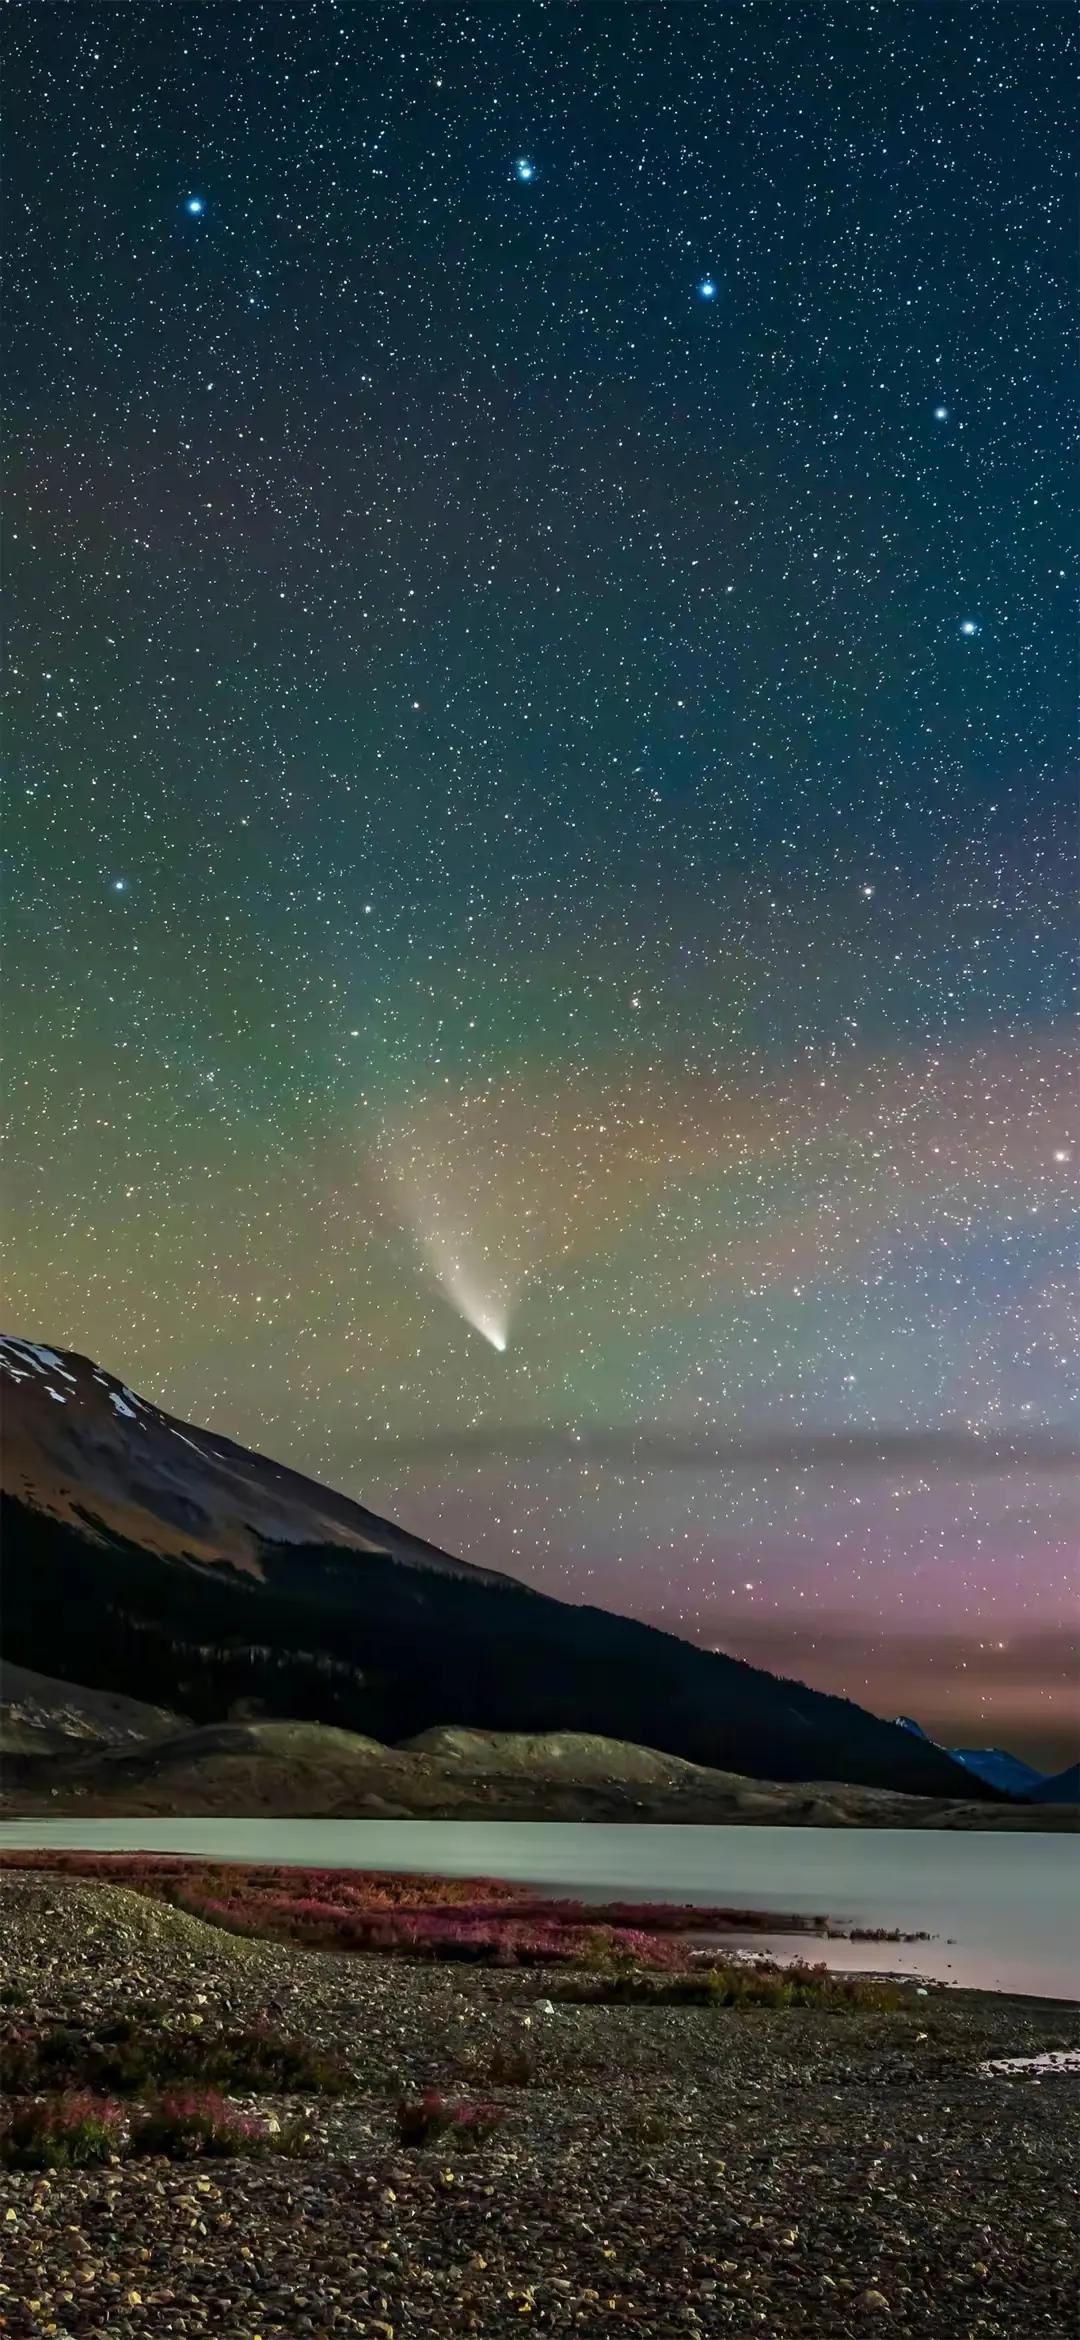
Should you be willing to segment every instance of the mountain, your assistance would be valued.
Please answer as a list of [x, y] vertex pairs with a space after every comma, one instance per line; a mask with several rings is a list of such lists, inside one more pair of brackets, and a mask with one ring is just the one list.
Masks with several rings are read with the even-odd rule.
[[1041, 1780], [1037, 1788], [1031, 1790], [1031, 1801], [1041, 1804], [1080, 1804], [1080, 1761], [1051, 1777]]
[[[1041, 1793], [1046, 1783], [1042, 1773], [1008, 1751], [996, 1748], [984, 1749], [949, 1748], [943, 1750], [957, 1763], [995, 1789], [1011, 1796], [1030, 1799]], [[908, 1717], [897, 1717], [897, 1726], [913, 1734], [926, 1745], [938, 1746], [920, 1724]], [[1062, 1795], [1058, 1800], [1075, 1800]]]
[[0, 1385], [4, 1389], [2, 1490], [52, 1518], [85, 1530], [88, 1524], [134, 1542], [147, 1553], [213, 1565], [225, 1561], [254, 1580], [260, 1581], [262, 1545], [319, 1544], [392, 1556], [444, 1576], [496, 1584], [512, 1581], [459, 1560], [388, 1523], [349, 1499], [219, 1436], [173, 1419], [85, 1358], [8, 1337], [0, 1339]]
[[1002, 1749], [954, 1749], [947, 1750], [959, 1764], [991, 1785], [1013, 1796], [1030, 1797], [1042, 1786], [1044, 1775], [1023, 1760]]
[[514, 1733], [584, 1732], [647, 1747], [709, 1767], [772, 1780], [828, 1780], [950, 1798], [994, 1795], [937, 1748], [847, 1702], [700, 1648], [628, 1618], [551, 1599], [503, 1574], [458, 1560], [343, 1497], [210, 1431], [176, 1420], [83, 1357], [11, 1338], [0, 1343], [3, 1387], [4, 1652], [14, 1664], [181, 1714], [197, 1727], [244, 1719], [318, 1722], [390, 1744], [436, 1726]]

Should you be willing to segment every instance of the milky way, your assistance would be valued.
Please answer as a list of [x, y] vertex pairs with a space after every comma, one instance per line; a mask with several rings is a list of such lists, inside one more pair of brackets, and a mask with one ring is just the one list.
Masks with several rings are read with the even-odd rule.
[[[5, 979], [9, 1101], [5, 1308], [13, 1331], [86, 1351], [149, 1396], [339, 1484], [421, 1532], [555, 1591], [624, 1607], [960, 1736], [1067, 1754], [1077, 1501], [1031, 1440], [1077, 1425], [1077, 1083], [1066, 1027], [1077, 951], [1066, 408], [1074, 270], [1068, 141], [1072, 23], [1058, 8], [695, 6], [124, 5], [18, 10], [9, 27], [9, 118], [31, 125], [8, 176], [9, 647], [14, 671]], [[827, 1432], [888, 1444], [872, 1468], [806, 1444]], [[980, 1442], [1015, 1433], [1016, 1469], [979, 1469]]]

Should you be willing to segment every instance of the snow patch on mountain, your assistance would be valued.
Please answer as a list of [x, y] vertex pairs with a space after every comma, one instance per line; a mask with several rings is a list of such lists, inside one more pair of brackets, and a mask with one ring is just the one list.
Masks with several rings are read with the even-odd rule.
[[76, 1377], [65, 1365], [62, 1358], [49, 1348], [10, 1336], [0, 1336], [0, 1367], [16, 1380], [26, 1380], [32, 1371], [42, 1377], [49, 1373], [77, 1386]]

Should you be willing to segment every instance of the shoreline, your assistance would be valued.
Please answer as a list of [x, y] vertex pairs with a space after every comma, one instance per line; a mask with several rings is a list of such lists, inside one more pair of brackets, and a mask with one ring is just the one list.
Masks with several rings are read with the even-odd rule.
[[[1078, 2235], [1061, 2185], [1080, 2117], [1080, 2075], [984, 2076], [979, 2066], [997, 2057], [1052, 2054], [1080, 2046], [1080, 2010], [1060, 2003], [944, 1988], [906, 1992], [899, 2009], [635, 2006], [557, 2001], [565, 1970], [495, 1968], [296, 1948], [227, 1933], [121, 1887], [10, 1869], [0, 1877], [0, 1928], [15, 2018], [94, 2026], [149, 2000], [200, 2026], [267, 2023], [350, 2066], [351, 2095], [260, 2103], [308, 2124], [315, 2150], [304, 2159], [140, 2160], [65, 2172], [1, 2169], [5, 2340], [98, 2340], [461, 2340], [503, 2340], [528, 2328], [565, 2340], [749, 2339], [756, 2333], [853, 2340], [887, 2329], [913, 2340], [1064, 2340], [1074, 2332]], [[501, 2125], [471, 2152], [446, 2141], [407, 2151], [396, 2108], [429, 2088], [496, 2101]], [[516, 2056], [526, 2077], [506, 2084]]]
[[[754, 1935], [798, 1931], [784, 1912], [814, 1912], [807, 1944], [774, 1944], [776, 1955], [821, 1956], [817, 1937], [829, 1931], [842, 1937], [829, 1957], [833, 1967], [897, 1968], [919, 1979], [1067, 2001], [1078, 1994], [1076, 1870], [1037, 1836], [1016, 1837], [1007, 1863], [982, 1837], [957, 1842], [921, 1830], [896, 1833], [691, 1827], [670, 1830], [648, 1824], [587, 1832], [573, 1825], [361, 1822], [128, 1821], [0, 1828], [0, 1867], [21, 1860], [78, 1866], [99, 1861], [112, 1873], [116, 1860], [168, 1860], [246, 1870], [270, 1867], [294, 1881], [304, 1869], [343, 1878], [365, 1871], [440, 1875], [450, 1896], [456, 1879], [488, 1877], [508, 1894], [579, 1901], [595, 1914], [599, 1902], [633, 1902], [645, 1911], [638, 1922], [653, 1931], [673, 1905], [695, 1906], [700, 1930], [717, 1904], [754, 1912]], [[862, 1937], [868, 1955], [855, 1959], [847, 1942]], [[898, 1944], [896, 1957], [881, 1955], [890, 1941]]]
[[[10, 1783], [0, 1794], [0, 1831], [43, 1823], [76, 1827], [144, 1822], [148, 1829], [176, 1821], [262, 1825], [273, 1823], [394, 1823], [398, 1825], [501, 1825], [505, 1828], [539, 1828], [571, 1822], [577, 1828], [798, 1828], [807, 1832], [843, 1828], [851, 1835], [1009, 1835], [1054, 1837], [1080, 1835], [1080, 1804], [1030, 1804], [894, 1795], [823, 1781], [794, 1788], [769, 1781], [745, 1781], [733, 1795], [652, 1797], [570, 1788], [507, 1793], [504, 1783], [480, 1792], [411, 1799], [406, 1805], [389, 1795], [335, 1795], [319, 1780], [307, 1796], [273, 1773], [266, 1783], [224, 1764], [221, 1791], [169, 1777], [152, 1793], [131, 1777], [112, 1795], [69, 1783], [64, 1773], [71, 1757], [35, 1757], [32, 1764], [44, 1774], [40, 1788]], [[27, 1757], [5, 1759], [9, 1782]]]

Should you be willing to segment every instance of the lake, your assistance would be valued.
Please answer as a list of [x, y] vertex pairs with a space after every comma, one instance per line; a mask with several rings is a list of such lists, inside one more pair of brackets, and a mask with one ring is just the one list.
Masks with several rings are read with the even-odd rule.
[[0, 1849], [47, 1848], [185, 1853], [229, 1861], [491, 1876], [577, 1897], [669, 1900], [826, 1914], [859, 1925], [926, 1930], [936, 1939], [902, 1946], [754, 1937], [752, 1943], [790, 1957], [803, 1951], [836, 1967], [877, 1968], [981, 1988], [1070, 1999], [1080, 1999], [1080, 1864], [1074, 1839], [1060, 1835], [509, 1822], [295, 1820], [36, 1820], [0, 1822]]

